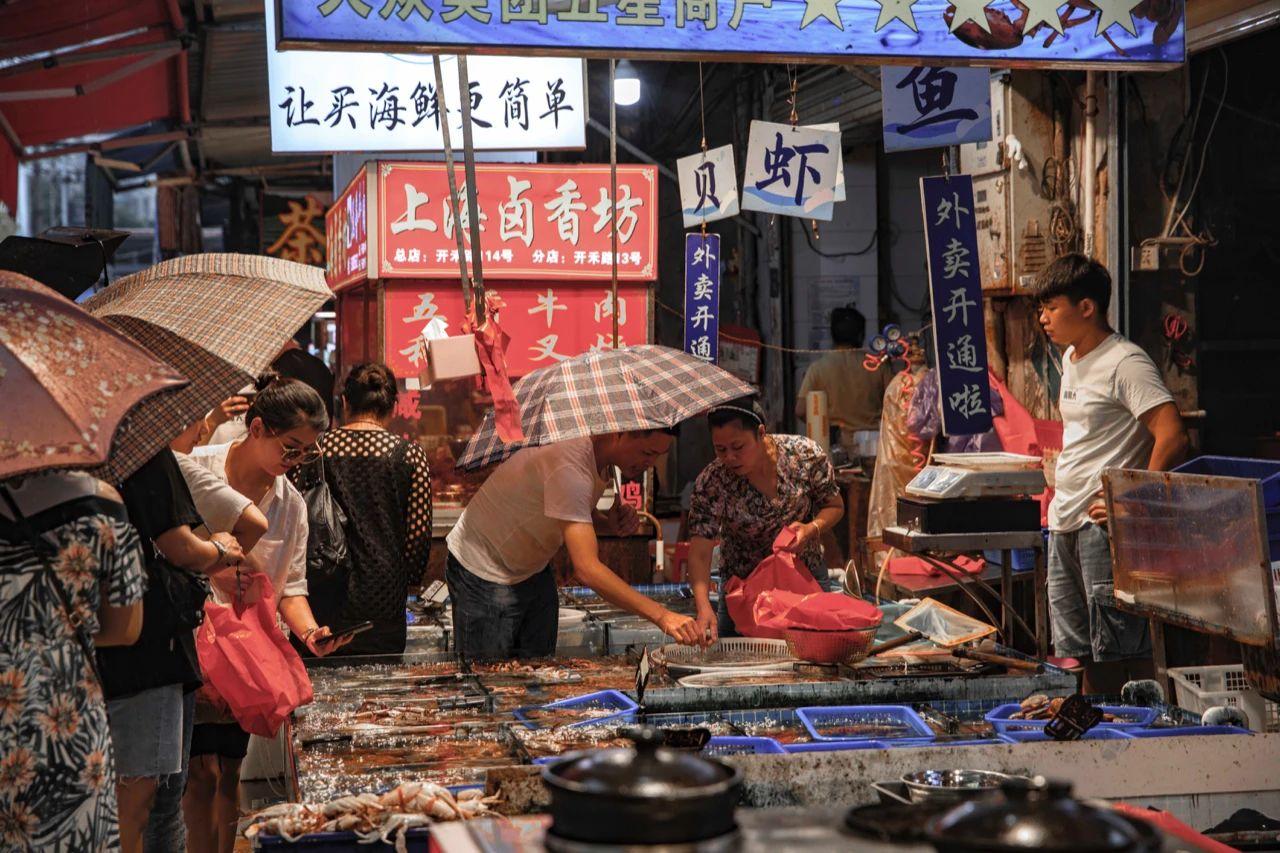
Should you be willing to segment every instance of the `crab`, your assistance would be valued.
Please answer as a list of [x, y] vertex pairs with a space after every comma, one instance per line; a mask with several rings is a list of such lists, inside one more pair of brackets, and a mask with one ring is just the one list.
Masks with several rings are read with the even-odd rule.
[[[1015, 22], [1003, 12], [989, 7], [984, 9], [990, 33], [973, 21], [967, 21], [955, 30], [955, 35], [966, 44], [984, 50], [1007, 50], [1019, 46], [1025, 38], [1036, 38], [1044, 28], [1050, 31], [1042, 46], [1048, 49], [1059, 34], [1042, 22], [1024, 33], [1029, 11], [1019, 0], [1011, 0], [1021, 14]], [[1182, 6], [1173, 0], [1144, 0], [1132, 11], [1136, 17], [1156, 24], [1153, 40], [1155, 45], [1163, 45], [1169, 40], [1182, 18]], [[1082, 25], [1092, 20], [1098, 13], [1097, 7], [1087, 0], [1067, 0], [1067, 9], [1058, 15], [1063, 30]], [[948, 6], [944, 13], [944, 19], [949, 27], [956, 13], [955, 6]], [[1120, 56], [1127, 55], [1105, 31], [1102, 35]]]

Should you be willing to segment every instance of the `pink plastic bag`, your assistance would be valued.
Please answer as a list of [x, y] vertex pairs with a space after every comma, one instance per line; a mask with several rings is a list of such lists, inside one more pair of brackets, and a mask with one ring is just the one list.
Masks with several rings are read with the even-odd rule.
[[205, 621], [198, 630], [196, 642], [198, 658], [205, 681], [204, 695], [215, 705], [227, 708], [247, 733], [273, 738], [293, 710], [312, 701], [312, 687], [303, 662], [275, 622], [275, 596], [266, 575], [257, 574], [253, 582], [260, 585], [257, 601], [242, 608], [206, 601]]
[[737, 577], [730, 578], [725, 585], [726, 605], [737, 631], [743, 636], [774, 639], [783, 639], [783, 631], [758, 625], [754, 615], [755, 602], [762, 593], [772, 590], [783, 590], [805, 595], [822, 592], [821, 588], [808, 572], [797, 567], [797, 556], [784, 550], [796, 540], [796, 534], [788, 528], [784, 528], [773, 543], [773, 553], [759, 564], [745, 581]]
[[[922, 558], [910, 556], [900, 556], [890, 560], [888, 566], [889, 574], [896, 576], [914, 576], [939, 577], [944, 575], [943, 571]], [[984, 559], [960, 555], [951, 560], [952, 565], [969, 574], [979, 574], [985, 569], [986, 563]]]
[[753, 612], [756, 623], [767, 628], [783, 631], [790, 629], [833, 631], [855, 630], [879, 626], [884, 614], [869, 602], [840, 593], [822, 592], [810, 595], [802, 595], [782, 590], [770, 590], [762, 593], [756, 601]]

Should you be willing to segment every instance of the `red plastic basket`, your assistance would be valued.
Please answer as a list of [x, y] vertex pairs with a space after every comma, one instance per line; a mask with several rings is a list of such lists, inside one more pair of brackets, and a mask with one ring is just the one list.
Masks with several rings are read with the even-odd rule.
[[867, 657], [872, 648], [879, 624], [865, 628], [835, 631], [804, 629], [786, 629], [785, 640], [791, 655], [801, 660], [822, 664], [850, 664], [859, 662]]

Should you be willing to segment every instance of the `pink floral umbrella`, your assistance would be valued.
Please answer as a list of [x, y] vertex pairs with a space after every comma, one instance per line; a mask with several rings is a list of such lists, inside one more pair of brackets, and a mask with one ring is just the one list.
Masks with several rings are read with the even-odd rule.
[[123, 446], [142, 440], [155, 446], [133, 449], [142, 462], [161, 449], [168, 440], [126, 428], [131, 416], [143, 402], [176, 391], [189, 383], [178, 372], [73, 303], [30, 278], [0, 270], [0, 405], [5, 413], [0, 419], [0, 480], [52, 469], [96, 469], [106, 464]]

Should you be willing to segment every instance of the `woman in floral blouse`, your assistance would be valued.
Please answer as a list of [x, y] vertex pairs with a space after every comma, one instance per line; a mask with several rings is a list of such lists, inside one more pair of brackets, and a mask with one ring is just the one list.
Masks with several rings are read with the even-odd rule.
[[718, 540], [721, 547], [721, 579], [737, 576], [745, 579], [772, 550], [772, 543], [786, 526], [796, 532], [796, 540], [789, 550], [800, 556], [797, 565], [806, 567], [821, 584], [827, 579], [819, 537], [843, 516], [844, 507], [828, 456], [816, 443], [802, 436], [767, 434], [762, 411], [750, 398], [712, 409], [709, 420], [716, 459], [701, 474], [694, 485], [689, 520], [691, 540], [690, 578], [694, 593], [699, 627], [711, 638], [737, 635], [721, 594], [718, 614], [709, 601], [712, 550]]
[[[0, 745], [0, 850], [95, 851], [119, 849], [115, 772], [107, 716], [99, 682], [84, 648], [90, 639], [98, 647], [132, 644], [140, 634], [145, 581], [138, 535], [128, 521], [118, 493], [85, 474], [51, 474], [29, 479], [23, 486], [1, 485], [0, 504]], [[13, 501], [34, 535], [48, 546], [44, 560], [33, 549], [8, 501]], [[68, 618], [68, 610], [85, 637], [79, 640]]]

